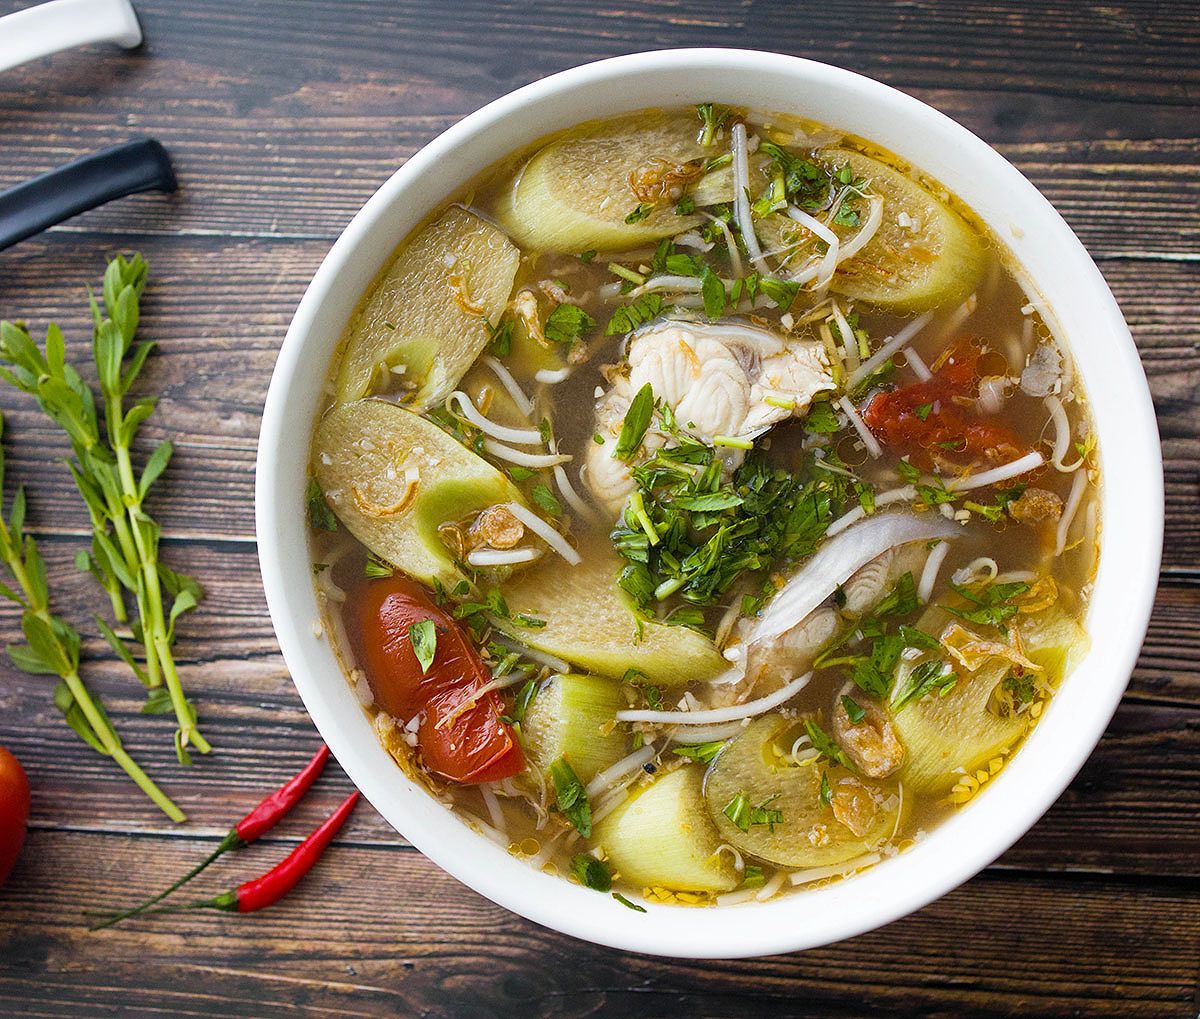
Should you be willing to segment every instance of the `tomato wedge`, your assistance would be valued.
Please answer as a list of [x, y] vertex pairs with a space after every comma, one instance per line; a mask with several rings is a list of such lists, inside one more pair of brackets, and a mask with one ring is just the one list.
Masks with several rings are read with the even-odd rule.
[[[403, 722], [422, 713], [417, 739], [423, 761], [430, 771], [457, 783], [495, 782], [524, 770], [525, 760], [512, 728], [500, 720], [503, 702], [494, 690], [477, 697], [477, 693], [491, 678], [490, 672], [458, 622], [434, 603], [424, 588], [409, 578], [397, 575], [368, 582], [357, 602], [358, 641], [361, 660], [377, 706]], [[410, 627], [426, 620], [432, 621], [437, 635], [435, 653], [427, 671], [423, 672], [411, 642]]]
[[882, 443], [909, 456], [917, 466], [927, 467], [939, 460], [964, 465], [981, 463], [996, 464], [1012, 461], [1030, 450], [1013, 430], [1002, 424], [981, 420], [969, 404], [977, 394], [979, 350], [971, 343], [959, 343], [931, 379], [876, 394], [863, 413], [864, 422]]

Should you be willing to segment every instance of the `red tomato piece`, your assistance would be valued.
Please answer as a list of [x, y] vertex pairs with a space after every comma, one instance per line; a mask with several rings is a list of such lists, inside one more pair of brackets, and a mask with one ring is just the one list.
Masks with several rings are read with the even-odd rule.
[[1028, 452], [1029, 448], [1012, 430], [1003, 424], [981, 420], [969, 404], [977, 394], [979, 350], [971, 344], [961, 343], [955, 348], [931, 379], [874, 395], [863, 414], [864, 421], [881, 442], [909, 456], [917, 466], [927, 467], [937, 459], [964, 465], [984, 462], [995, 464], [1011, 461]]
[[0, 746], [0, 886], [4, 883], [13, 869], [25, 839], [30, 807], [30, 787], [25, 773], [17, 759], [8, 751]]
[[[454, 782], [473, 783], [499, 780], [519, 773], [525, 766], [524, 756], [511, 728], [499, 719], [504, 703], [494, 690], [477, 697], [477, 693], [491, 678], [491, 674], [460, 624], [433, 602], [428, 593], [414, 581], [398, 574], [367, 583], [357, 606], [358, 636], [362, 663], [378, 707], [404, 722], [420, 712], [425, 713], [417, 734], [421, 756], [429, 770]], [[433, 622], [437, 636], [434, 658], [425, 674], [413, 649], [409, 628], [428, 619]]]

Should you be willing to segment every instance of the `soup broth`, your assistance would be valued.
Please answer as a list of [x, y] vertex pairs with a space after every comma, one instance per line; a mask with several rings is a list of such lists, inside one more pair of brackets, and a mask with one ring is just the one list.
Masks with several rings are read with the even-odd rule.
[[943, 187], [867, 141], [793, 117], [709, 105], [646, 111], [573, 127], [497, 164], [407, 236], [362, 299], [330, 367], [327, 405], [316, 423], [308, 504], [322, 626], [395, 763], [478, 831], [536, 867], [636, 903], [731, 904], [844, 878], [902, 850], [994, 781], [1088, 645], [1083, 619], [1097, 556], [1099, 473], [1085, 399], [1069, 359], [997, 240]]

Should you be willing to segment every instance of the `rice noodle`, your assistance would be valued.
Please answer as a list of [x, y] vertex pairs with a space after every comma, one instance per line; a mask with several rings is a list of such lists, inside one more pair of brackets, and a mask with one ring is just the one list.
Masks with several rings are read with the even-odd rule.
[[946, 483], [946, 488], [951, 491], [966, 491], [999, 483], [1029, 472], [1045, 462], [1041, 453], [1033, 451], [1011, 462], [976, 474], [952, 479]]
[[[908, 502], [916, 498], [917, 494], [916, 488], [910, 485], [888, 491], [876, 495], [874, 502], [876, 509], [899, 502]], [[826, 538], [833, 537], [868, 515], [860, 504], [848, 511], [841, 517], [830, 524], [825, 533]]]
[[772, 876], [755, 895], [755, 900], [760, 902], [768, 900], [778, 893], [784, 884], [788, 877], [787, 872], [781, 869], [775, 872]]
[[493, 549], [476, 549], [467, 554], [467, 561], [469, 565], [477, 567], [491, 567], [513, 565], [531, 562], [541, 557], [542, 553], [541, 549], [530, 547], [503, 550]]
[[527, 417], [532, 413], [533, 405], [532, 401], [528, 398], [519, 384], [506, 366], [495, 357], [491, 355], [485, 355], [482, 359], [498, 378], [522, 414]]
[[[789, 205], [786, 210], [788, 217], [802, 225], [827, 245], [827, 250], [815, 268], [815, 289], [821, 290], [827, 287], [833, 276], [838, 262], [840, 243], [838, 236], [828, 227], [816, 218], [794, 206]], [[807, 280], [793, 280], [797, 282], [807, 282]], [[806, 270], [799, 275], [804, 275], [810, 270]]]
[[867, 451], [872, 458], [879, 458], [882, 454], [882, 448], [858, 413], [848, 396], [843, 396], [836, 403], [847, 416], [866, 447]]
[[749, 182], [749, 171], [745, 123], [739, 123], [731, 129], [731, 149], [735, 195], [733, 207], [734, 217], [752, 263], [761, 276], [769, 277], [774, 274], [764, 258], [752, 221], [748, 194]]
[[548, 545], [571, 565], [578, 565], [581, 561], [580, 555], [556, 529], [539, 516], [519, 503], [512, 502], [503, 505], [514, 516], [545, 541]]
[[537, 429], [508, 427], [492, 421], [481, 413], [467, 394], [459, 389], [450, 394], [449, 402], [457, 401], [463, 417], [486, 435], [505, 441], [526, 445], [540, 445], [542, 441], [541, 433]]
[[1055, 555], [1061, 555], [1065, 550], [1069, 530], [1081, 502], [1084, 488], [1088, 480], [1086, 471], [1077, 471], [1061, 517], [1057, 525]]
[[742, 888], [716, 896], [715, 901], [718, 906], [731, 906], [752, 901], [756, 898], [757, 889], [751, 888]]
[[882, 346], [856, 370], [850, 375], [846, 386], [851, 389], [874, 372], [891, 356], [909, 343], [929, 322], [933, 316], [933, 312], [926, 312], [907, 324], [892, 337], [886, 340]]
[[534, 468], [545, 468], [572, 461], [572, 456], [565, 454], [533, 454], [511, 448], [491, 438], [485, 438], [484, 447], [487, 452], [497, 458], [523, 466]]
[[1062, 473], [1073, 473], [1083, 466], [1085, 460], [1082, 456], [1073, 464], [1064, 464], [1063, 459], [1069, 451], [1071, 438], [1071, 429], [1068, 417], [1060, 399], [1053, 395], [1047, 395], [1043, 400], [1055, 429], [1052, 456], [1050, 462], [1055, 469]]
[[548, 369], [541, 369], [536, 372], [534, 377], [537, 382], [550, 385], [558, 384], [566, 380], [571, 374], [571, 367], [564, 367], [556, 370]]
[[918, 585], [918, 598], [923, 603], [929, 603], [941, 567], [950, 549], [949, 543], [940, 540], [930, 551], [925, 562]]
[[726, 222], [718, 217], [705, 212], [700, 213], [718, 226], [722, 233], [727, 246], [730, 258], [731, 268], [735, 277], [740, 278], [744, 276], [744, 268], [736, 241]]
[[961, 527], [933, 514], [917, 514], [906, 512], [876, 513], [825, 542], [789, 580], [770, 602], [751, 635], [750, 642], [757, 642], [785, 632], [823, 603], [862, 566], [891, 548], [911, 542], [953, 537], [961, 533]]
[[594, 797], [627, 776], [639, 771], [656, 756], [657, 751], [653, 744], [647, 744], [595, 775], [585, 788], [589, 798]]
[[790, 883], [794, 886], [810, 883], [827, 878], [838, 876], [844, 876], [880, 862], [882, 856], [878, 853], [869, 853], [838, 864], [809, 868], [792, 872], [789, 876]]
[[810, 672], [792, 680], [768, 696], [729, 707], [688, 711], [624, 710], [616, 712], [616, 720], [687, 725], [718, 723], [756, 716], [764, 713], [788, 701], [807, 685], [814, 673]]

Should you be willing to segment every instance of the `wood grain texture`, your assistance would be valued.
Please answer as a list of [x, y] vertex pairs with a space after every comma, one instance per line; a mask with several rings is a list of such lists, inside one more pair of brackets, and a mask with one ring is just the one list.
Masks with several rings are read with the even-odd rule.
[[[172, 435], [178, 453], [151, 506], [165, 527], [164, 557], [203, 579], [209, 597], [180, 627], [179, 662], [216, 752], [187, 772], [174, 763], [168, 718], [139, 715], [140, 689], [87, 625], [96, 603], [70, 563], [87, 523], [57, 458], [66, 447], [19, 395], [1, 388], [12, 480], [26, 482], [62, 611], [85, 630], [86, 679], [103, 696], [128, 748], [190, 812], [190, 824], [170, 827], [111, 765], [83, 746], [54, 713], [46, 683], [0, 664], [0, 741], [21, 756], [34, 782], [33, 829], [18, 871], [0, 894], [0, 1014], [7, 1016], [427, 1016], [433, 1019], [636, 1015], [706, 1017], [1041, 1016], [1188, 1017], [1200, 1010], [1200, 329], [1200, 63], [1200, 17], [1193, 3], [1116, 0], [1104, 4], [825, 0], [646, 0], [640, 3], [392, 0], [137, 0], [148, 43], [133, 54], [102, 48], [56, 56], [0, 75], [0, 189], [102, 145], [153, 134], [171, 149], [183, 187], [176, 196], [138, 196], [95, 211], [0, 255], [0, 317], [61, 322], [78, 344], [86, 342], [85, 294], [111, 251], [141, 249], [153, 264], [143, 329], [161, 344], [146, 372], [146, 390], [165, 394], [146, 442]], [[169, 881], [208, 851], [230, 822], [301, 765], [318, 739], [280, 660], [261, 593], [253, 541], [253, 462], [262, 403], [274, 357], [298, 299], [336, 234], [372, 191], [417, 148], [476, 107], [517, 86], [589, 59], [650, 48], [693, 45], [755, 46], [834, 62], [876, 77], [936, 105], [995, 146], [1043, 189], [1096, 257], [1130, 323], [1150, 382], [1162, 434], [1168, 509], [1163, 583], [1130, 689], [1095, 753], [1058, 803], [1021, 841], [976, 879], [908, 919], [841, 945], [799, 955], [733, 963], [666, 962], [587, 946], [526, 923], [469, 892], [424, 859], [364, 804], [312, 878], [281, 906], [254, 917], [194, 914], [89, 936], [79, 909], [123, 904]], [[222, 865], [196, 889], [208, 895], [276, 860], [347, 792], [349, 781], [333, 765], [295, 815], [253, 852]], [[0, 608], [0, 632], [12, 632], [13, 615]], [[0, 0], [0, 15], [27, 1]]]

